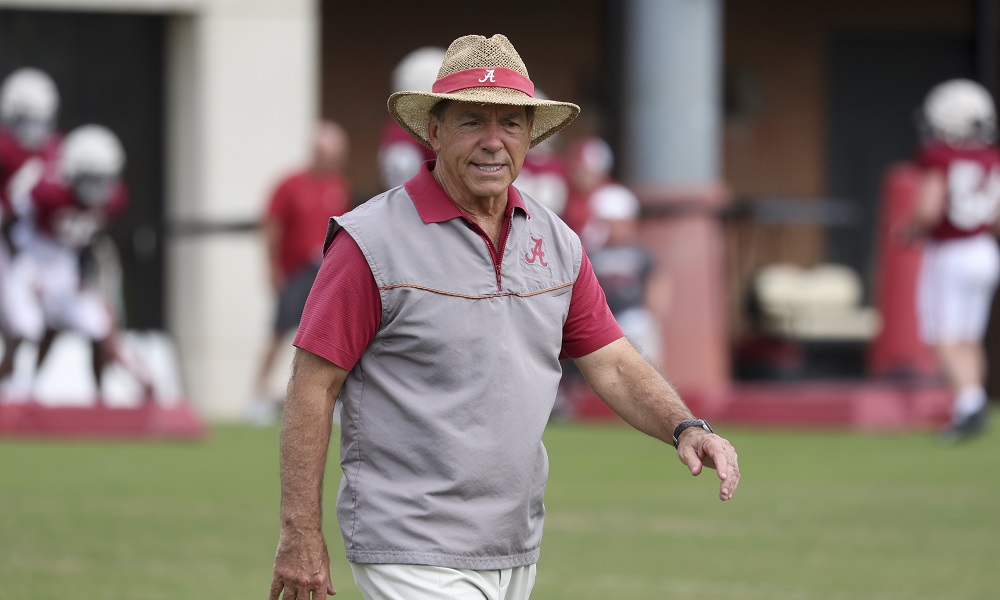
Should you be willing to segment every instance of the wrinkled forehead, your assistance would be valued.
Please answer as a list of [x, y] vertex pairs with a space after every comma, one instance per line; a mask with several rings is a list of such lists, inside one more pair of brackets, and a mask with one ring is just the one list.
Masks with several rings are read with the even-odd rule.
[[464, 117], [479, 117], [481, 118], [493, 116], [506, 119], [513, 118], [527, 118], [527, 106], [485, 104], [465, 102], [453, 102], [448, 108], [445, 116]]

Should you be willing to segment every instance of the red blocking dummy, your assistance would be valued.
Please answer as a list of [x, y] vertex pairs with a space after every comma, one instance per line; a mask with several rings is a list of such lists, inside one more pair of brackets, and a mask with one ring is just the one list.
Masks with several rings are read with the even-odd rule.
[[936, 359], [930, 348], [920, 340], [916, 310], [916, 290], [922, 258], [921, 244], [904, 242], [899, 233], [911, 215], [920, 179], [920, 171], [911, 163], [897, 163], [889, 167], [884, 175], [881, 202], [882, 213], [877, 235], [877, 268], [874, 283], [874, 300], [882, 318], [882, 328], [871, 344], [868, 359], [869, 372], [874, 375], [895, 375], [919, 377], [935, 376], [939, 371]]

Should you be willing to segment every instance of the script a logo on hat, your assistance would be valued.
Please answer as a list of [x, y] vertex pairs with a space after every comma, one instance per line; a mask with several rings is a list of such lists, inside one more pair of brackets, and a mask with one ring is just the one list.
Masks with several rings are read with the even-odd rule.
[[487, 81], [495, 83], [496, 81], [494, 75], [496, 69], [487, 69], [485, 74], [482, 78], [478, 80], [481, 84]]
[[548, 267], [548, 264], [545, 260], [545, 253], [542, 246], [544, 240], [540, 237], [529, 236], [533, 244], [531, 250], [525, 254], [525, 259], [526, 263], [534, 265], [537, 262], [542, 267]]

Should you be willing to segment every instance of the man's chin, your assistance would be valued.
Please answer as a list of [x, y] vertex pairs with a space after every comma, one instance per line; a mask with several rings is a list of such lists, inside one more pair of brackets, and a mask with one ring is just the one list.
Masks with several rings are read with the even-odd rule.
[[505, 194], [512, 182], [509, 177], [501, 177], [493, 176], [491, 177], [476, 177], [468, 183], [470, 191], [477, 196], [484, 197], [490, 197]]
[[505, 196], [510, 185], [511, 184], [507, 183], [500, 186], [481, 186], [475, 190], [476, 195], [480, 197], [494, 197]]

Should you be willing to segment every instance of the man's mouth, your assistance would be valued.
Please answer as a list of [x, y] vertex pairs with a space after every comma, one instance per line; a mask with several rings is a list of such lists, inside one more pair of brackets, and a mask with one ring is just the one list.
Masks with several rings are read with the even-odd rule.
[[478, 164], [474, 165], [481, 171], [490, 172], [495, 172], [499, 171], [502, 167], [502, 165], [487, 165]]

